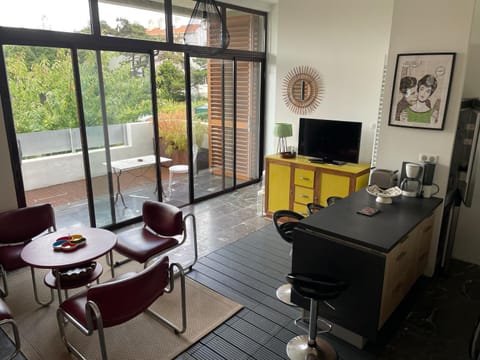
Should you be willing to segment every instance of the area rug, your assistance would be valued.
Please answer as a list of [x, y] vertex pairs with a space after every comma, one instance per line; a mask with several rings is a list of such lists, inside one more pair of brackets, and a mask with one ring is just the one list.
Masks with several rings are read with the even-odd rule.
[[[109, 358], [130, 360], [135, 359], [149, 360], [172, 359], [177, 356], [240, 310], [242, 306], [196, 282], [186, 278], [187, 329], [185, 333], [178, 335], [148, 314], [144, 313], [126, 323], [105, 330]], [[13, 313], [19, 327], [22, 352], [28, 360], [37, 360], [70, 359], [75, 358], [68, 353], [60, 338], [56, 318], [57, 300], [45, 308], [40, 306], [34, 301], [29, 269], [9, 275], [10, 294], [6, 300]], [[160, 313], [176, 324], [180, 324], [180, 287], [175, 285], [175, 290], [170, 294], [164, 294], [152, 305], [152, 309]], [[81, 334], [72, 324], [66, 326], [68, 338], [83, 351], [88, 359], [101, 359], [97, 334], [88, 337]], [[41, 280], [41, 273], [37, 273], [38, 283], [41, 284], [41, 297], [46, 298], [48, 294]], [[101, 277], [108, 279], [109, 271]]]

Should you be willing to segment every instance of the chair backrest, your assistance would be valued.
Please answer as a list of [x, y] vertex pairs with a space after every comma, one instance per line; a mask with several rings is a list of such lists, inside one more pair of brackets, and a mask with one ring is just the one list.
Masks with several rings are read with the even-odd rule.
[[41, 205], [37, 205], [11, 210], [0, 213], [0, 243], [8, 244], [26, 242], [48, 230], [55, 230], [55, 217], [53, 207], [49, 204], [45, 204]]
[[152, 229], [155, 233], [166, 236], [170, 236], [181, 235], [183, 231], [183, 218], [182, 211], [178, 208], [170, 204], [154, 201], [145, 201], [143, 204], [142, 214], [145, 225]]
[[130, 277], [115, 280], [92, 286], [87, 292], [87, 301], [93, 301], [98, 307], [101, 313], [104, 327], [111, 327], [125, 322], [133, 318], [144, 311], [160, 296], [164, 293], [164, 289], [169, 283], [169, 257], [164, 257], [142, 271]]
[[308, 298], [312, 298], [316, 300], [326, 300], [333, 299], [339, 296], [341, 292], [347, 288], [347, 284], [344, 282], [324, 276], [316, 274], [306, 274], [292, 273], [287, 275], [287, 280], [298, 293], [303, 296]]
[[311, 215], [316, 212], [319, 211], [324, 208], [323, 206], [317, 203], [312, 203], [314, 202], [307, 204], [307, 210], [309, 215]]
[[286, 241], [290, 243], [293, 241], [293, 231], [295, 227], [297, 222], [305, 218], [304, 216], [298, 213], [294, 212], [290, 210], [277, 210], [273, 215], [273, 221], [276, 228], [281, 237]]
[[342, 197], [336, 196], [331, 196], [327, 198], [327, 206], [331, 206], [335, 204], [338, 201], [343, 199]]

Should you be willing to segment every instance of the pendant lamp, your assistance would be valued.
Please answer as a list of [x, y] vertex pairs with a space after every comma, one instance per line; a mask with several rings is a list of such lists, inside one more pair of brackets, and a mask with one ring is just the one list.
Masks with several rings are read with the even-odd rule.
[[214, 0], [197, 0], [184, 34], [184, 43], [187, 45], [192, 45], [213, 47], [225, 49], [228, 47], [230, 40], [230, 36], [227, 29], [225, 20], [222, 16], [216, 3]]

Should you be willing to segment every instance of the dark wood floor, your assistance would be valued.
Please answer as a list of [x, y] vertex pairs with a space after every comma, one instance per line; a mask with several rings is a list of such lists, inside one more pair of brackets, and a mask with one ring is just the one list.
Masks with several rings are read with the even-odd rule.
[[[301, 314], [299, 309], [284, 304], [276, 298], [275, 293], [277, 287], [285, 282], [285, 275], [289, 272], [291, 259], [289, 255], [290, 245], [283, 241], [276, 232], [272, 223], [259, 230], [206, 256], [202, 257], [189, 276], [193, 279], [238, 302], [244, 306], [239, 313], [176, 359], [192, 359], [203, 360], [228, 359], [232, 360], [251, 359], [265, 360], [288, 359], [286, 352], [286, 344], [291, 338], [306, 332], [294, 325], [293, 320]], [[375, 359], [373, 355], [355, 348], [339, 340], [328, 337], [330, 342], [336, 347], [341, 359]]]

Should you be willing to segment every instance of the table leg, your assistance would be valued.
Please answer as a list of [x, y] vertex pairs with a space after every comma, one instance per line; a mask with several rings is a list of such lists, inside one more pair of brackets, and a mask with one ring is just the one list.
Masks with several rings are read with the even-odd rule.
[[42, 302], [39, 297], [37, 287], [35, 275], [34, 267], [30, 267], [31, 271], [32, 281], [33, 288], [35, 301], [40, 305], [45, 306], [46, 306], [52, 303], [54, 299], [53, 292], [52, 288], [51, 290], [50, 288], [50, 294], [51, 295], [50, 300], [46, 302]]
[[121, 193], [120, 182], [120, 177], [122, 173], [122, 169], [118, 171], [114, 169], [114, 174], [116, 175], [117, 191], [115, 195], [115, 204], [117, 203], [119, 195], [123, 204], [125, 208], [127, 207], [124, 200], [123, 194]]
[[56, 288], [57, 286], [58, 299], [60, 305], [63, 302], [62, 295], [60, 272], [58, 269], [52, 269], [52, 272], [55, 278]]

